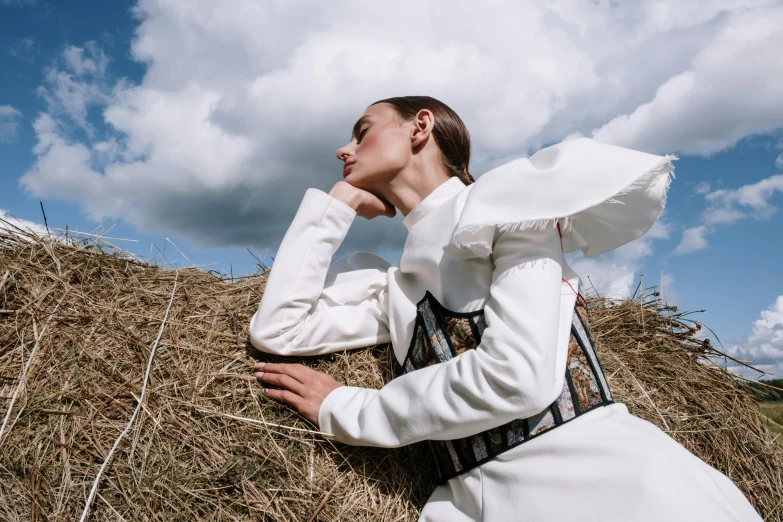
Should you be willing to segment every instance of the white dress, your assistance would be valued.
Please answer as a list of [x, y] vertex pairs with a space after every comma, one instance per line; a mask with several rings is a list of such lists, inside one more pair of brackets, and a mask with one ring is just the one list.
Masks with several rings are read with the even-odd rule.
[[[320, 190], [308, 188], [274, 261], [260, 305], [250, 324], [250, 340], [259, 350], [284, 355], [313, 355], [391, 342], [398, 362], [403, 363], [411, 343], [417, 304], [428, 290], [445, 308], [462, 313], [484, 309], [487, 325], [478, 347], [449, 361], [422, 368], [396, 378], [379, 390], [342, 386], [327, 395], [318, 414], [320, 429], [346, 444], [395, 447], [427, 439], [444, 440], [465, 437], [501, 425], [513, 419], [531, 417], [550, 406], [563, 389], [567, 347], [579, 278], [566, 264], [555, 224], [537, 219], [535, 226], [482, 228], [465, 222], [467, 214], [479, 212], [482, 201], [469, 201], [475, 187], [508, 191], [500, 177], [484, 179], [489, 173], [468, 186], [454, 176], [436, 188], [402, 220], [409, 232], [401, 258], [392, 265], [371, 252], [356, 253], [331, 261], [357, 214], [351, 207]], [[725, 476], [696, 457], [654, 425], [630, 414], [624, 405], [617, 403], [597, 408], [509, 450], [437, 487], [422, 510], [420, 521], [548, 521], [757, 521], [761, 519], [737, 487]], [[564, 240], [582, 248], [591, 243], [589, 226], [577, 234], [577, 227]], [[477, 233], [458, 243], [456, 229]]]

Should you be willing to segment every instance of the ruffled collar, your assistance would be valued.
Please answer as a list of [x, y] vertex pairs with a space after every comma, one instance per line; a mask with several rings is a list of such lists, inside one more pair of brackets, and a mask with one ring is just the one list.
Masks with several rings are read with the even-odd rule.
[[429, 213], [458, 193], [463, 190], [466, 186], [459, 177], [453, 176], [446, 181], [442, 183], [431, 192], [415, 207], [403, 218], [403, 223], [406, 227], [409, 230]]
[[449, 243], [443, 248], [446, 254], [455, 258], [487, 257], [491, 254], [497, 229], [508, 232], [530, 228], [540, 229], [561, 224], [563, 250], [570, 253], [580, 248], [587, 257], [610, 251], [639, 237], [650, 229], [664, 208], [667, 190], [673, 175], [675, 155], [660, 156], [583, 138], [565, 141], [538, 151], [530, 157], [514, 160], [483, 174], [472, 185]]

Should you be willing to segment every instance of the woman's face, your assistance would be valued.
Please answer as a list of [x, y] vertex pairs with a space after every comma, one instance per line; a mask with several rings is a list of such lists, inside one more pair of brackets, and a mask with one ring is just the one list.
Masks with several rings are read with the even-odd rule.
[[356, 123], [349, 143], [337, 150], [337, 158], [344, 162], [343, 179], [356, 187], [364, 189], [376, 188], [387, 184], [410, 160], [412, 154], [411, 145], [411, 137], [412, 123], [402, 121], [392, 107], [384, 102], [368, 107]]

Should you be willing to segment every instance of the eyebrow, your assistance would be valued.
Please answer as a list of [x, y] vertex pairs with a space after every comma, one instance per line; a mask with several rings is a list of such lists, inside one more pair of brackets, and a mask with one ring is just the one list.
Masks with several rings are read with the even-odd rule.
[[351, 137], [354, 138], [358, 138], [359, 131], [363, 123], [364, 123], [370, 119], [369, 115], [363, 115], [354, 125], [352, 131]]

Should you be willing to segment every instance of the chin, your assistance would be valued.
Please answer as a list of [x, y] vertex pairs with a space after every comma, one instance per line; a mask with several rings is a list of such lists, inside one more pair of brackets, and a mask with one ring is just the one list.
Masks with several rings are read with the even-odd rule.
[[345, 180], [358, 187], [367, 190], [376, 187], [382, 186], [388, 183], [389, 177], [385, 172], [377, 173], [357, 172], [352, 170], [345, 179]]
[[360, 174], [358, 175], [352, 171], [343, 180], [358, 188], [366, 189], [366, 179], [361, 176]]

